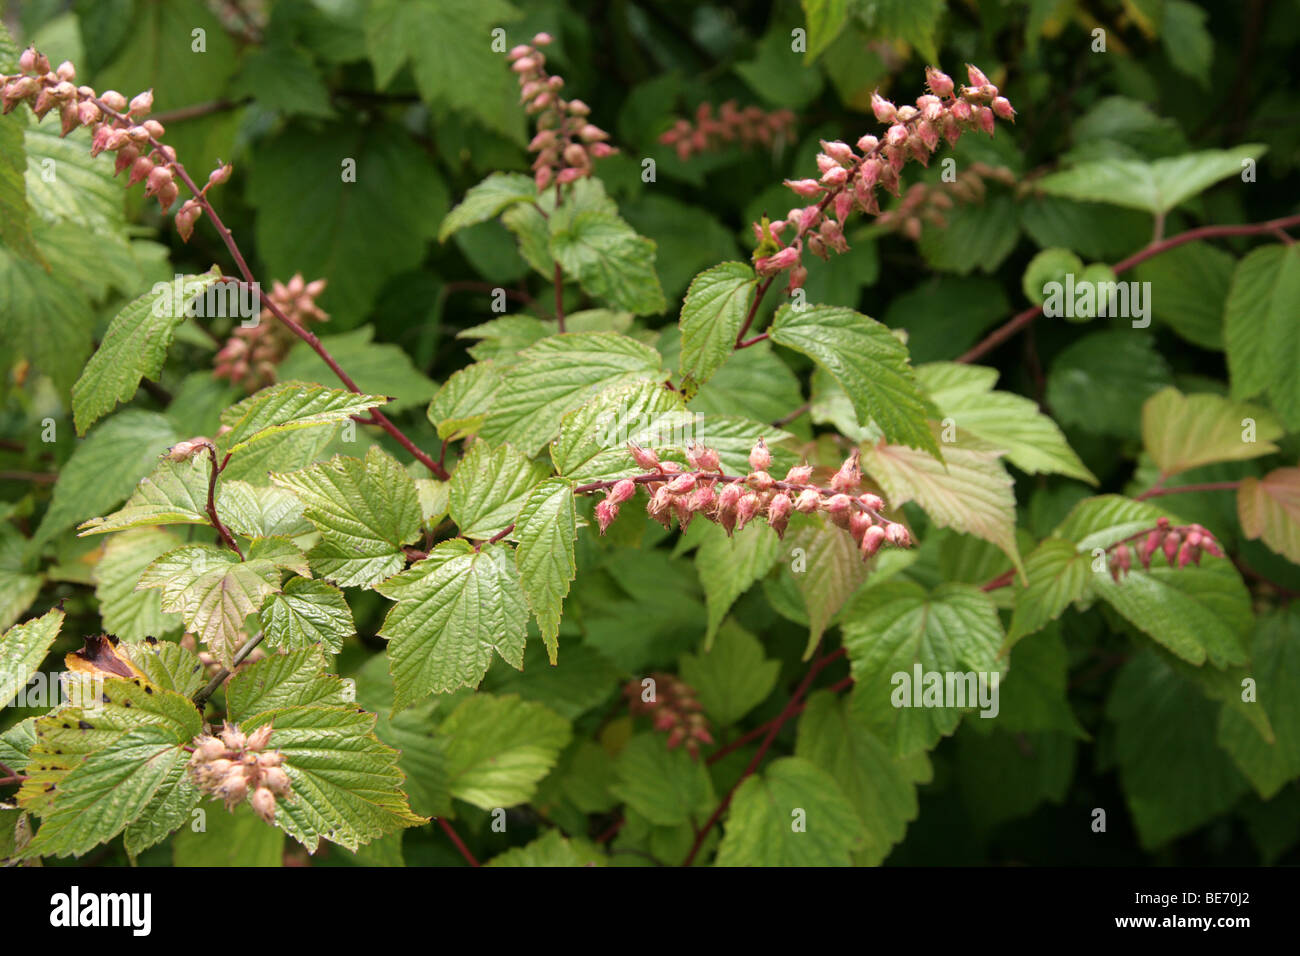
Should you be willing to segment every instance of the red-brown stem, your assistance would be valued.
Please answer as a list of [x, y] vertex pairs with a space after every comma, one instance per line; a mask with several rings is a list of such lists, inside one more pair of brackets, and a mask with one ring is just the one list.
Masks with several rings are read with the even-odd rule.
[[0, 778], [0, 785], [5, 785], [17, 783], [21, 783], [27, 780], [27, 776], [17, 774]]
[[1015, 570], [1011, 569], [987, 582], [981, 586], [981, 590], [985, 592], [996, 590], [1009, 585], [1014, 581], [1016, 574]]
[[[211, 221], [229, 252], [245, 282], [258, 288], [260, 298], [264, 306], [315, 352], [350, 391], [360, 393], [359, 387], [338, 364], [316, 335], [288, 317], [267, 295], [256, 281], [232, 234], [202, 190], [198, 188], [179, 160], [173, 160], [169, 164]], [[428, 455], [421, 450], [378, 409], [370, 412], [373, 422], [387, 432], [437, 477], [444, 480], [450, 475]], [[109, 108], [98, 98], [92, 98], [92, 102], [106, 115], [124, 122], [131, 122], [127, 116]], [[153, 137], [149, 137], [150, 146], [167, 156], [162, 150], [163, 144]]]
[[757, 769], [784, 724], [801, 709], [800, 705], [816, 676], [827, 666], [845, 654], [845, 648], [841, 648], [815, 660], [783, 710], [770, 724], [770, 729], [755, 755], [705, 823], [697, 833], [689, 853], [681, 865], [686, 868], [691, 865], [704, 843], [708, 833], [725, 812], [740, 785]]
[[737, 342], [735, 346], [736, 350], [747, 348], [760, 342], [769, 339], [769, 333], [765, 332], [740, 342]]
[[746, 347], [742, 344], [745, 335], [754, 321], [761, 303], [775, 277], [771, 276], [767, 278], [758, 285], [755, 291], [754, 297], [742, 325], [737, 334], [735, 348]]
[[240, 560], [244, 560], [244, 556], [232, 534], [221, 521], [218, 515], [214, 498], [217, 479], [221, 469], [217, 460], [217, 452], [215, 446], [209, 441], [203, 441], [202, 445], [210, 456], [211, 464], [206, 505], [206, 510], [210, 520], [224, 542], [239, 556]]
[[[1111, 267], [1114, 273], [1122, 273], [1159, 254], [1186, 243], [1202, 239], [1252, 235], [1275, 232], [1300, 225], [1300, 214], [1260, 223], [1235, 225], [1199, 227], [1150, 244], [1138, 252]], [[978, 359], [1027, 326], [1043, 311], [1042, 306], [1034, 306], [1019, 313], [1002, 326], [996, 329], [955, 361], [959, 363], [969, 363]]]
[[443, 817], [438, 817], [437, 819], [440, 826], [455, 846], [471, 867], [480, 867], [479, 863], [465, 844], [461, 839], [450, 822]]
[[594, 838], [594, 842], [601, 844], [606, 843], [613, 839], [622, 828], [626, 822], [625, 818], [621, 817], [603, 832]]
[[1141, 501], [1156, 497], [1173, 494], [1228, 490], [1235, 490], [1240, 487], [1241, 481], [1232, 481], [1212, 482], [1186, 485], [1167, 488], [1159, 484], [1136, 496], [1134, 501]]

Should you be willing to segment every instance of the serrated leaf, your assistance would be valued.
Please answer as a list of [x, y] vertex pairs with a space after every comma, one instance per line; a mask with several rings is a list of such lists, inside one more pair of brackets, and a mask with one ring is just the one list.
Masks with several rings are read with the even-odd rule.
[[513, 560], [504, 546], [487, 546], [478, 552], [464, 539], [454, 539], [438, 544], [428, 558], [376, 586], [376, 590], [398, 603], [389, 611], [378, 633], [389, 640], [388, 656], [396, 694], [394, 709], [400, 710], [430, 693], [447, 693], [463, 686], [477, 687], [486, 672], [495, 652], [517, 669], [522, 666], [528, 610]]
[[[1186, 396], [1171, 386], [1155, 394], [1143, 404], [1142, 425], [1144, 446], [1164, 478], [1207, 464], [1228, 461], [1239, 461], [1270, 454], [1279, 449], [1271, 441], [1282, 436], [1283, 429], [1267, 410], [1209, 393]], [[1246, 425], [1243, 420], [1253, 422], [1250, 441], [1246, 437]]]
[[806, 64], [813, 62], [823, 50], [831, 44], [840, 33], [847, 22], [850, 4], [848, 0], [802, 0], [802, 6], [807, 24], [809, 37], [804, 59]]
[[687, 434], [692, 434], [697, 415], [687, 411], [679, 394], [664, 388], [657, 382], [642, 381], [610, 387], [563, 417], [557, 439], [551, 443], [550, 454], [557, 471], [575, 482], [582, 483], [632, 475], [639, 471], [627, 448], [627, 442], [634, 442], [662, 454], [675, 447], [680, 448]]
[[938, 527], [949, 527], [993, 543], [1003, 550], [1017, 569], [1023, 571], [1015, 535], [1015, 503], [1012, 480], [995, 454], [982, 449], [947, 445], [944, 451], [945, 461], [941, 462], [925, 453], [897, 445], [881, 443], [863, 446], [862, 464], [864, 469], [882, 487], [892, 507], [897, 508], [909, 501], [915, 501]]
[[929, 782], [931, 775], [929, 760], [924, 754], [902, 759], [894, 757], [886, 746], [852, 715], [851, 703], [828, 692], [819, 691], [809, 696], [799, 723], [795, 752], [798, 757], [806, 759], [833, 777], [856, 811], [865, 836], [864, 844], [855, 855], [856, 864], [873, 866], [881, 863], [906, 832], [907, 824], [916, 818], [918, 811], [916, 783]]
[[1030, 399], [1012, 393], [992, 390], [993, 382], [979, 367], [944, 363], [931, 363], [917, 368], [917, 378], [945, 419], [951, 418], [956, 427], [1005, 451], [1007, 460], [1031, 474], [1050, 473], [1063, 474], [1095, 485], [1098, 481], [1070, 447], [1059, 427]]
[[850, 309], [828, 306], [816, 306], [798, 310], [783, 305], [770, 329], [772, 341], [807, 355], [828, 371], [840, 383], [852, 402], [861, 425], [874, 420], [889, 441], [939, 454], [939, 448], [927, 424], [928, 405], [918, 388], [905, 346], [883, 324]]
[[176, 329], [184, 320], [192, 303], [217, 282], [221, 273], [214, 267], [209, 273], [183, 277], [180, 287], [161, 281], [149, 292], [128, 303], [112, 320], [97, 351], [90, 359], [72, 391], [74, 417], [77, 433], [83, 436], [90, 426], [119, 403], [129, 401], [135, 393], [142, 378], [158, 378]]
[[1087, 594], [1090, 555], [1080, 553], [1072, 541], [1053, 537], [1044, 540], [1025, 560], [1026, 585], [1017, 585], [1014, 608], [1007, 639], [1008, 645], [1013, 645], [1026, 635], [1035, 633], [1060, 616], [1069, 605]]
[[631, 809], [657, 826], [676, 826], [689, 823], [694, 819], [703, 819], [716, 803], [711, 781], [704, 764], [690, 756], [683, 747], [668, 749], [663, 734], [641, 733], [629, 740], [615, 761], [616, 780], [610, 791]]
[[794, 587], [802, 599], [809, 628], [809, 637], [803, 657], [806, 661], [811, 657], [831, 621], [867, 577], [869, 568], [849, 534], [817, 518], [805, 521], [792, 520], [786, 541], [789, 554], [802, 557], [802, 562], [792, 562], [790, 568], [781, 574], [790, 574]]
[[452, 374], [435, 395], [428, 408], [427, 417], [436, 428], [439, 438], [449, 442], [465, 438], [476, 433], [483, 424], [502, 377], [491, 362], [477, 362]]
[[1250, 476], [1243, 478], [1238, 489], [1237, 502], [1238, 515], [1244, 535], [1250, 539], [1260, 539], [1273, 550], [1300, 564], [1300, 468], [1281, 468], [1271, 472], [1261, 479]]
[[697, 655], [685, 654], [680, 661], [680, 674], [683, 680], [694, 689], [707, 714], [721, 727], [734, 724], [765, 700], [775, 687], [781, 668], [780, 661], [765, 658], [763, 645], [756, 637], [733, 622], [728, 622], [718, 632], [712, 646]]
[[1224, 322], [1226, 302], [1236, 262], [1232, 254], [1205, 242], [1189, 242], [1173, 248], [1138, 265], [1133, 274], [1136, 281], [1151, 283], [1148, 299], [1153, 316], [1185, 339], [1200, 347], [1220, 351], [1224, 350]]
[[304, 505], [296, 495], [287, 489], [275, 486], [256, 486], [239, 480], [222, 480], [218, 485], [216, 499], [217, 511], [223, 522], [232, 532], [251, 538], [294, 537], [311, 533], [314, 527], [304, 518]]
[[518, 517], [515, 536], [518, 541], [515, 557], [523, 593], [536, 619], [552, 665], [557, 663], [559, 626], [564, 599], [576, 574], [575, 550], [576, 534], [576, 516], [572, 482], [558, 477], [546, 480], [532, 490]]
[[179, 547], [183, 543], [179, 537], [163, 529], [145, 527], [124, 532], [109, 539], [102, 557], [92, 573], [104, 629], [126, 641], [140, 641], [149, 636], [159, 637], [179, 627], [182, 622], [178, 614], [162, 612], [161, 595], [155, 590], [137, 591], [136, 585], [145, 569], [158, 556]]
[[293, 491], [305, 505], [305, 517], [321, 532], [322, 542], [311, 554], [312, 566], [323, 576], [341, 586], [368, 586], [400, 570], [406, 563], [401, 547], [419, 538], [422, 514], [414, 482], [400, 464], [377, 446], [370, 447], [364, 460], [340, 456], [288, 474], [271, 474], [272, 483]]
[[27, 683], [43, 662], [60, 630], [65, 616], [61, 608], [54, 608], [40, 617], [11, 627], [0, 636], [0, 708], [6, 706]]
[[[854, 808], [831, 776], [803, 757], [786, 757], [773, 761], [764, 772], [748, 777], [735, 792], [714, 866], [851, 866], [853, 853], [864, 848], [866, 834]], [[796, 829], [794, 824], [802, 820], [804, 828]]]
[[296, 577], [287, 582], [281, 592], [270, 596], [261, 612], [261, 624], [265, 634], [265, 644], [270, 647], [296, 648], [318, 644], [337, 654], [342, 649], [343, 641], [355, 634], [351, 611], [341, 590], [325, 582]]
[[153, 561], [142, 574], [138, 587], [160, 589], [162, 610], [180, 613], [188, 629], [196, 634], [223, 664], [230, 666], [235, 652], [247, 636], [243, 629], [245, 619], [260, 608], [267, 596], [279, 586], [281, 571], [269, 560], [240, 561], [234, 553], [204, 545], [189, 545], [166, 553]]
[[1206, 150], [1148, 162], [1124, 159], [1107, 159], [1081, 163], [1071, 169], [1051, 174], [1039, 180], [1036, 186], [1043, 192], [1082, 201], [1098, 201], [1164, 214], [1223, 179], [1241, 173], [1244, 159], [1257, 160], [1267, 150], [1264, 145], [1250, 144], [1224, 150]]
[[708, 615], [705, 649], [709, 649], [720, 626], [734, 602], [755, 582], [766, 576], [776, 562], [782, 551], [781, 541], [770, 527], [760, 522], [754, 522], [730, 536], [719, 525], [709, 525], [696, 555], [696, 566], [705, 595]]
[[575, 212], [574, 207], [561, 205], [551, 216], [549, 252], [566, 274], [576, 280], [589, 294], [613, 307], [626, 310], [638, 315], [658, 314], [664, 311], [666, 303], [655, 269], [656, 243], [639, 235], [617, 215], [589, 210]]
[[1091, 433], [1133, 438], [1139, 437], [1140, 402], [1172, 382], [1168, 364], [1162, 354], [1156, 350], [1154, 335], [1134, 330], [1113, 330], [1092, 333], [1079, 338], [1059, 352], [1049, 368], [1046, 398], [1058, 421]]
[[495, 856], [484, 865], [490, 867], [577, 867], [593, 865], [605, 865], [606, 855], [588, 841], [565, 838], [558, 829], [551, 829], [526, 845], [512, 848]]
[[443, 242], [454, 233], [465, 228], [494, 218], [516, 203], [533, 201], [537, 195], [537, 189], [532, 177], [518, 173], [498, 173], [490, 175], [480, 183], [469, 189], [460, 203], [455, 206], [443, 220], [438, 233], [439, 242]]
[[687, 291], [680, 315], [682, 389], [692, 396], [723, 364], [731, 354], [752, 298], [756, 280], [753, 270], [749, 265], [739, 262], [725, 262], [702, 272], [693, 279]]
[[571, 736], [569, 722], [542, 705], [513, 696], [496, 696], [480, 693], [467, 698], [442, 722], [437, 734], [446, 741], [447, 772], [451, 795], [484, 810], [518, 805], [531, 799], [538, 782], [548, 773]]
[[240, 720], [247, 720], [261, 713], [287, 708], [339, 706], [352, 701], [345, 684], [339, 677], [323, 673], [327, 662], [319, 646], [309, 646], [269, 656], [240, 669], [227, 686], [226, 695], [227, 709]]
[[452, 474], [449, 486], [449, 512], [464, 537], [484, 541], [514, 523], [530, 494], [545, 478], [548, 472], [541, 464], [533, 462], [508, 444], [493, 448], [483, 441], [475, 441]]
[[159, 462], [153, 473], [142, 480], [121, 509], [105, 517], [92, 518], [78, 526], [79, 537], [126, 530], [139, 527], [181, 524], [210, 524], [206, 511], [206, 498], [210, 474], [210, 459], [205, 453], [181, 462], [166, 460]]
[[[929, 592], [914, 582], [894, 579], [869, 589], [855, 600], [853, 615], [841, 625], [854, 676], [853, 712], [900, 756], [927, 750], [956, 729], [964, 712], [979, 708], [981, 715], [996, 708], [996, 696], [991, 707], [987, 700], [1006, 665], [999, 655], [1005, 636], [992, 599], [977, 588], [963, 584], [943, 584]], [[938, 697], [933, 698], [932, 674], [938, 677]]]
[[520, 353], [518, 363], [508, 369], [479, 435], [493, 444], [510, 442], [531, 458], [556, 434], [561, 417], [597, 392], [613, 386], [645, 379], [661, 382], [668, 377], [657, 352], [627, 336], [614, 333], [581, 333], [575, 332], [546, 337]]
[[267, 826], [248, 806], [240, 805], [231, 814], [223, 811], [208, 813], [205, 830], [196, 832], [187, 827], [181, 829], [172, 843], [172, 862], [175, 867], [280, 867], [284, 854], [284, 833], [279, 829]]
[[1256, 249], [1237, 263], [1227, 301], [1224, 330], [1232, 396], [1236, 398], [1250, 398], [1266, 390], [1274, 408], [1291, 429], [1300, 428], [1300, 386], [1294, 373], [1300, 362], [1300, 332], [1293, 318], [1300, 310], [1300, 250], [1293, 245], [1276, 244]]
[[227, 455], [232, 455], [254, 443], [288, 431], [344, 421], [387, 402], [386, 396], [359, 394], [351, 391], [298, 382], [280, 382], [255, 393], [223, 413], [221, 421], [232, 429], [220, 438], [220, 448]]

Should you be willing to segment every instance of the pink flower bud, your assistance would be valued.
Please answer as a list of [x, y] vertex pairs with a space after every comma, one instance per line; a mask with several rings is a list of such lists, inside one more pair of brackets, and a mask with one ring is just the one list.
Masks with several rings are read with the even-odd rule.
[[610, 501], [613, 505], [618, 505], [634, 496], [636, 489], [636, 484], [630, 479], [622, 479], [614, 484], [608, 491], [606, 500]]
[[618, 504], [608, 498], [598, 502], [594, 508], [600, 534], [604, 535], [608, 528], [617, 517], [619, 510]]
[[830, 484], [833, 491], [838, 492], [846, 492], [855, 490], [861, 481], [860, 452], [855, 449], [832, 478]]
[[768, 513], [767, 518], [769, 526], [776, 532], [779, 538], [783, 538], [793, 506], [793, 502], [789, 495], [782, 491], [773, 496], [768, 505]]
[[141, 124], [150, 137], [157, 139], [163, 136], [165, 131], [164, 125], [155, 120], [151, 119]]
[[1177, 531], [1169, 531], [1166, 535], [1163, 542], [1163, 552], [1169, 565], [1173, 566], [1175, 562], [1181, 542], [1181, 537]]
[[590, 143], [607, 140], [610, 137], [608, 133], [593, 124], [587, 124], [579, 131], [579, 137], [583, 142]]
[[628, 442], [628, 449], [633, 458], [640, 467], [648, 471], [661, 471], [661, 465], [656, 453], [651, 450], [643, 448], [634, 442]]
[[838, 165], [827, 171], [821, 178], [821, 183], [830, 187], [837, 187], [843, 185], [848, 179], [848, 169]]
[[536, 188], [540, 191], [545, 189], [551, 182], [553, 175], [552, 169], [548, 166], [542, 166], [536, 170], [534, 177]]
[[951, 108], [951, 115], [959, 122], [967, 122], [971, 119], [972, 113], [972, 108], [970, 103], [965, 100], [957, 100]]
[[32, 73], [37, 72], [37, 59], [39, 55], [34, 47], [27, 47], [20, 56], [19, 61], [20, 70], [24, 73]]
[[746, 478], [746, 485], [756, 491], [763, 492], [769, 490], [774, 486], [775, 482], [769, 473], [763, 470], [757, 470], [750, 473]]
[[749, 492], [742, 495], [737, 505], [737, 521], [736, 526], [739, 531], [758, 513], [761, 501], [756, 493]]
[[147, 176], [145, 193], [147, 196], [156, 194], [166, 185], [172, 183], [172, 173], [166, 166], [154, 166]]
[[[87, 101], [83, 101], [77, 105], [78, 117], [80, 125], [91, 126], [98, 122], [101, 118], [102, 114], [100, 110], [93, 102]], [[105, 129], [108, 127], [102, 127], [99, 129]]]
[[128, 104], [125, 96], [116, 90], [108, 90], [101, 94], [99, 98], [102, 103], [111, 110], [118, 113], [124, 112], [127, 108]]
[[587, 117], [590, 113], [590, 108], [584, 101], [577, 99], [569, 101], [568, 108], [568, 112], [572, 115], [582, 117]]
[[532, 51], [532, 47], [523, 44], [519, 44], [512, 48], [507, 55], [508, 60], [512, 62], [516, 61], [523, 57], [528, 56]]
[[882, 123], [893, 123], [897, 114], [894, 104], [881, 96], [878, 92], [872, 94], [871, 105], [874, 114], [877, 120]]
[[910, 535], [906, 527], [898, 523], [890, 522], [885, 527], [885, 538], [892, 544], [899, 547], [907, 547], [911, 541]]
[[797, 244], [786, 247], [771, 256], [761, 258], [755, 262], [755, 267], [759, 273], [766, 276], [775, 274], [799, 263], [801, 257], [800, 248]]
[[153, 103], [153, 97], [152, 88], [134, 97], [130, 102], [129, 107], [129, 111], [132, 115], [139, 116], [145, 116], [151, 111]]
[[878, 525], [873, 525], [866, 529], [860, 542], [860, 549], [864, 559], [874, 556], [879, 550], [886, 538], [886, 531]]
[[1015, 111], [1009, 101], [1006, 97], [998, 96], [992, 101], [992, 111], [999, 117], [1005, 120], [1014, 121]]
[[749, 455], [749, 462], [752, 470], [757, 471], [766, 471], [770, 466], [772, 462], [772, 457], [764, 439], [760, 437], [753, 446]]
[[900, 124], [894, 124], [886, 131], [885, 141], [886, 145], [896, 147], [906, 143], [909, 135], [907, 128]]
[[849, 522], [849, 531], [854, 540], [860, 543], [863, 535], [869, 527], [873, 527], [873, 521], [871, 517], [864, 512], [855, 510], [850, 513]]
[[533, 45], [538, 46], [545, 46], [550, 44], [553, 40], [552, 36], [548, 33], [544, 32], [539, 32], [534, 37], [532, 41]]
[[517, 73], [525, 73], [534, 71], [538, 65], [537, 61], [531, 56], [523, 56], [515, 61], [510, 68]]
[[1114, 558], [1115, 563], [1121, 572], [1129, 572], [1132, 562], [1130, 548], [1125, 544], [1121, 544], [1115, 549]]
[[813, 470], [813, 466], [806, 464], [791, 466], [786, 475], [784, 481], [790, 484], [799, 485], [805, 484], [810, 480]]
[[715, 450], [697, 442], [690, 442], [686, 448], [686, 457], [693, 467], [699, 471], [713, 473], [720, 472], [721, 468], [720, 458]]
[[177, 213], [175, 219], [176, 228], [183, 241], [188, 242], [193, 232], [195, 224], [202, 214], [202, 207], [195, 201], [191, 199], [186, 202]]
[[1199, 554], [1198, 550], [1189, 541], [1185, 541], [1181, 546], [1177, 555], [1177, 568], [1180, 570], [1197, 558]]
[[718, 496], [715, 490], [713, 481], [700, 481], [692, 494], [689, 505], [692, 510], [707, 514], [711, 514], [717, 506]]
[[693, 472], [686, 472], [678, 475], [668, 482], [664, 489], [667, 494], [674, 495], [679, 495], [689, 493], [694, 489], [697, 479], [697, 475]]
[[916, 118], [919, 114], [919, 109], [909, 105], [905, 105], [897, 109], [897, 119], [899, 123], [906, 123]]
[[795, 510], [805, 514], [811, 513], [817, 510], [821, 502], [821, 495], [816, 489], [808, 488], [800, 492], [796, 499], [794, 504]]
[[952, 94], [954, 87], [954, 81], [946, 74], [933, 67], [927, 67], [926, 71], [927, 83], [931, 91], [939, 97], [947, 97]]
[[836, 168], [842, 168], [840, 164], [832, 157], [824, 153], [820, 153], [815, 157], [820, 173], [826, 173]]
[[619, 151], [607, 143], [599, 142], [590, 145], [590, 155], [595, 159], [601, 159], [612, 155]]
[[972, 86], [980, 87], [992, 84], [984, 73], [977, 67], [971, 64], [967, 64], [967, 68], [969, 81]]
[[792, 180], [786, 179], [784, 184], [802, 198], [815, 198], [821, 195], [824, 190], [816, 180], [810, 179]]
[[254, 810], [267, 824], [274, 824], [277, 804], [274, 793], [266, 787], [259, 787], [254, 791], [251, 802]]
[[132, 163], [129, 174], [127, 183], [128, 187], [132, 186], [140, 182], [145, 180], [154, 169], [154, 164], [148, 157], [140, 156]]
[[829, 141], [821, 140], [820, 144], [824, 152], [838, 162], [847, 165], [854, 163], [857, 159], [851, 147], [840, 141]]
[[863, 135], [857, 142], [858, 149], [865, 154], [869, 154], [875, 151], [879, 145], [879, 141], [877, 137], [873, 135]]
[[995, 131], [995, 118], [992, 110], [987, 107], [982, 106], [977, 108], [977, 122], [981, 131], [992, 137]]
[[885, 504], [883, 500], [877, 495], [870, 493], [864, 493], [858, 497], [859, 503], [865, 508], [871, 511], [879, 513], [884, 510]]

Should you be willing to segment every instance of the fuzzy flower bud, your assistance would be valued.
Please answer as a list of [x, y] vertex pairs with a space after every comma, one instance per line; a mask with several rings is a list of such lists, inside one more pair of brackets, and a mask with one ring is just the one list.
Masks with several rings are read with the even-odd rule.
[[651, 450], [643, 448], [634, 442], [628, 442], [628, 448], [629, 452], [640, 467], [647, 470], [661, 471], [661, 464], [656, 453]]
[[832, 478], [830, 484], [833, 491], [838, 492], [847, 492], [855, 490], [861, 481], [860, 452], [855, 449]]
[[715, 450], [697, 442], [690, 442], [686, 448], [686, 456], [692, 467], [700, 471], [713, 473], [721, 471], [720, 458]]
[[748, 522], [758, 513], [761, 503], [758, 495], [752, 492], [742, 494], [737, 506], [737, 529], [743, 529]]
[[890, 522], [885, 527], [885, 534], [886, 538], [890, 543], [900, 547], [907, 547], [911, 540], [910, 535], [906, 527], [898, 523]]
[[810, 179], [791, 180], [787, 179], [784, 184], [802, 198], [815, 198], [821, 195], [824, 190], [816, 180]]
[[872, 93], [871, 104], [872, 110], [877, 120], [882, 123], [893, 123], [897, 115], [897, 111], [893, 103], [883, 97], [878, 92]]
[[764, 471], [769, 468], [772, 462], [772, 458], [769, 450], [763, 438], [760, 437], [752, 448], [749, 457], [749, 462], [752, 470], [757, 471]]
[[147, 115], [151, 112], [153, 104], [153, 97], [152, 88], [132, 98], [129, 105], [129, 111], [132, 115], [139, 116], [143, 116]]
[[600, 534], [604, 535], [609, 527], [617, 518], [619, 511], [618, 504], [607, 498], [597, 503], [594, 510]]
[[813, 466], [805, 464], [793, 466], [788, 470], [784, 480], [788, 483], [798, 485], [806, 484], [810, 480], [813, 470]]
[[860, 548], [864, 558], [869, 558], [878, 552], [886, 537], [886, 531], [878, 525], [871, 525], [864, 533], [860, 543]]

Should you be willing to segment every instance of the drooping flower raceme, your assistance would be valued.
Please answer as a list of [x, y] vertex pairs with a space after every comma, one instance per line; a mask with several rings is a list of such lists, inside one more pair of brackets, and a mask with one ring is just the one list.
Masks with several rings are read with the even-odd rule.
[[942, 139], [953, 145], [964, 132], [977, 129], [993, 136], [995, 117], [1011, 120], [1015, 114], [1009, 102], [976, 66], [968, 66], [969, 85], [957, 89], [952, 79], [934, 68], [926, 68], [930, 92], [917, 98], [915, 106], [897, 106], [877, 93], [872, 98], [873, 113], [880, 122], [889, 124], [884, 136], [863, 135], [854, 147], [839, 141], [823, 141], [817, 159], [820, 177], [785, 181], [788, 187], [809, 205], [789, 209], [786, 219], [752, 224], [758, 246], [753, 257], [759, 274], [770, 278], [788, 271], [790, 291], [801, 287], [807, 274], [801, 260], [805, 249], [825, 259], [830, 251], [845, 252], [849, 247], [843, 231], [848, 217], [856, 209], [873, 216], [879, 213], [877, 186], [899, 196], [899, 172], [910, 158], [926, 165]]
[[671, 128], [660, 135], [659, 142], [672, 147], [683, 162], [696, 154], [716, 149], [734, 143], [747, 147], [757, 146], [768, 147], [787, 140], [793, 134], [796, 118], [792, 111], [783, 109], [768, 112], [755, 105], [739, 108], [733, 99], [721, 104], [715, 115], [712, 104], [705, 102], [697, 106], [694, 123], [686, 119], [678, 119]]

